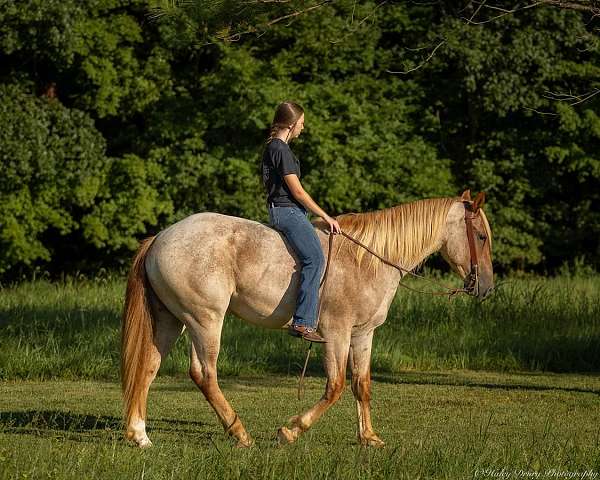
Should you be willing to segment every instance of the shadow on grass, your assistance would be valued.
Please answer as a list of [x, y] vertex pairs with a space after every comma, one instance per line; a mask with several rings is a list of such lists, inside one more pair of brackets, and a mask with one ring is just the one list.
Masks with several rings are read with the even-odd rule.
[[[372, 375], [372, 380], [383, 383], [400, 385], [404, 384], [417, 385], [427, 385], [450, 386], [507, 390], [542, 391], [560, 391], [572, 393], [586, 393], [600, 396], [600, 389], [575, 387], [540, 384], [534, 384], [510, 382], [483, 382], [466, 378], [452, 373], [408, 372], [394, 375], [376, 374]], [[537, 376], [534, 374], [528, 374], [532, 376]]]
[[[122, 436], [124, 429], [122, 419], [111, 416], [77, 414], [75, 413], [56, 410], [29, 410], [27, 411], [10, 411], [0, 412], [0, 432], [11, 434], [29, 434], [37, 436], [54, 438], [59, 437], [65, 437], [72, 440], [81, 441], [95, 441], [99, 438], [111, 438], [115, 436]], [[148, 428], [148, 433], [157, 432], [175, 434], [185, 433], [209, 437], [205, 433], [197, 430], [206, 426], [214, 427], [203, 422], [197, 421], [156, 418], [152, 420], [152, 426]]]
[[[600, 333], [588, 332], [562, 332], [558, 330], [554, 332], [542, 332], [532, 333], [522, 338], [506, 338], [502, 341], [504, 349], [497, 352], [501, 355], [511, 353], [518, 359], [520, 365], [524, 366], [526, 370], [539, 371], [549, 371], [557, 373], [592, 373], [600, 371]], [[487, 346], [491, 351], [492, 345]]]
[[42, 411], [30, 410], [28, 411], [0, 412], [0, 427], [4, 433], [13, 429], [27, 428], [64, 431], [69, 432], [84, 432], [96, 430], [117, 430], [122, 428], [122, 422], [119, 418], [107, 416], [81, 415], [69, 412], [57, 411]]

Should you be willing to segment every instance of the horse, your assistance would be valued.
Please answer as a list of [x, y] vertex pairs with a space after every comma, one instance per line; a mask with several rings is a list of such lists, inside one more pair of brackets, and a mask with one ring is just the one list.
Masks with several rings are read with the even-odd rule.
[[[288, 325], [294, 312], [300, 273], [298, 260], [280, 232], [263, 223], [210, 212], [203, 212], [189, 216], [141, 242], [128, 276], [121, 332], [121, 377], [126, 431], [124, 436], [142, 448], [152, 445], [146, 433], [146, 410], [148, 391], [163, 359], [185, 328], [191, 337], [189, 375], [214, 410], [226, 433], [235, 438], [237, 447], [249, 447], [254, 443], [242, 422], [221, 391], [217, 378], [217, 360], [223, 323], [227, 312], [257, 326], [278, 329]], [[324, 247], [324, 254], [332, 256], [325, 289], [322, 293], [318, 331], [324, 338], [324, 368], [327, 380], [324, 394], [312, 408], [294, 417], [276, 432], [281, 444], [292, 443], [324, 414], [340, 397], [345, 385], [347, 363], [351, 370], [351, 385], [358, 411], [358, 439], [361, 445], [379, 447], [385, 445], [372, 428], [370, 409], [370, 360], [374, 329], [384, 322], [404, 271], [388, 266], [342, 235], [335, 235], [331, 253]], [[470, 293], [482, 300], [493, 288], [493, 272], [491, 258], [491, 230], [483, 209], [484, 196], [480, 193], [473, 201], [468, 190], [459, 197], [425, 199], [372, 212], [343, 214], [337, 217], [342, 230], [408, 271], [415, 269], [432, 253], [439, 251], [455, 272], [471, 285]], [[312, 222], [323, 247], [328, 244], [328, 226], [320, 218]]]

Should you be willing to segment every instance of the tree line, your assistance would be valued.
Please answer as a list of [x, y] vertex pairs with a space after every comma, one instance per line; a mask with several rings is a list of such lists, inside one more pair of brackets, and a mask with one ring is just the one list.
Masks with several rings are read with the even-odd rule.
[[0, 277], [11, 278], [41, 268], [52, 272], [85, 271], [126, 266], [139, 239], [195, 212], [214, 211], [264, 221], [268, 220], [259, 172], [261, 153], [275, 106], [287, 98], [301, 103], [306, 111], [306, 129], [293, 148], [302, 163], [303, 185], [331, 213], [374, 210], [425, 197], [455, 195], [465, 188], [487, 191], [487, 211], [495, 234], [494, 259], [499, 269], [551, 272], [566, 262], [584, 261], [597, 269], [600, 265], [600, 117], [600, 75], [598, 22], [581, 11], [546, 8], [531, 9], [485, 22], [469, 22], [436, 4], [391, 3], [380, 9], [375, 2], [338, 1], [322, 4], [315, 15], [300, 15], [257, 34], [251, 32], [234, 41], [222, 41], [224, 31], [200, 33], [181, 15], [150, 16], [154, 3], [146, 0], [30, 0], [7, 2], [0, 15]]

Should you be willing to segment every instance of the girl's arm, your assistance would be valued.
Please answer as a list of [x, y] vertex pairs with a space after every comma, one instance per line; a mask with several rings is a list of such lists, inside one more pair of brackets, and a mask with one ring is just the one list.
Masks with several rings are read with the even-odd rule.
[[295, 199], [310, 211], [324, 219], [329, 225], [332, 233], [341, 233], [341, 229], [337, 221], [326, 213], [312, 198], [303, 188], [297, 175], [295, 174], [284, 175], [284, 179]]

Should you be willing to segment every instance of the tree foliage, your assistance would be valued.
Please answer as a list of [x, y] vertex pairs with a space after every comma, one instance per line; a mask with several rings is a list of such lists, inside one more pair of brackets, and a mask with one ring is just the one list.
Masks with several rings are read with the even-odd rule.
[[[468, 21], [476, 12], [445, 1], [432, 4], [356, 2], [347, 0], [296, 4], [256, 2], [254, 9], [226, 19], [236, 2], [208, 2], [197, 18], [185, 9], [153, 19], [155, 2], [140, 0], [94, 0], [89, 2], [29, 0], [9, 3], [0, 13], [0, 158], [3, 174], [0, 193], [0, 271], [6, 275], [39, 265], [56, 270], [118, 265], [126, 261], [139, 238], [196, 211], [212, 211], [267, 220], [258, 165], [275, 106], [284, 99], [295, 99], [306, 108], [306, 130], [292, 146], [302, 163], [303, 185], [331, 213], [377, 209], [420, 198], [458, 193], [464, 188], [485, 190], [496, 239], [494, 256], [499, 267], [551, 269], [582, 256], [597, 267], [600, 262], [599, 170], [600, 94], [597, 26], [580, 12], [555, 8], [533, 8], [480, 24]], [[294, 15], [279, 23], [269, 21], [319, 4], [311, 15]], [[236, 25], [249, 31], [236, 42], [218, 41], [231, 36]]]
[[[163, 178], [160, 168], [132, 154], [117, 158], [110, 158], [105, 155], [105, 141], [88, 114], [74, 108], [68, 109], [56, 100], [36, 97], [14, 85], [0, 84], [0, 146], [2, 169], [0, 180], [0, 274], [18, 265], [34, 266], [37, 261], [57, 261], [60, 253], [73, 252], [80, 256], [85, 244], [102, 249], [105, 254], [133, 250], [137, 245], [136, 237], [144, 233], [149, 226], [157, 223], [157, 215], [171, 211], [171, 203], [160, 198], [157, 180]], [[84, 258], [70, 258], [71, 265], [83, 266]]]

